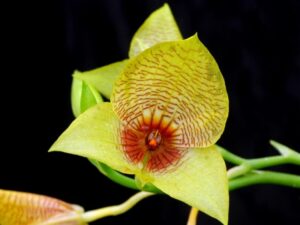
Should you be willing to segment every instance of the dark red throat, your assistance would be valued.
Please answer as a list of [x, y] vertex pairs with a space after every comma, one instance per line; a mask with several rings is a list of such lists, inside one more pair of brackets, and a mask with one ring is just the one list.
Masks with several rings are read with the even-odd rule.
[[145, 143], [149, 150], [151, 151], [155, 151], [160, 145], [162, 141], [162, 137], [159, 131], [160, 130], [152, 130], [147, 136], [145, 139]]

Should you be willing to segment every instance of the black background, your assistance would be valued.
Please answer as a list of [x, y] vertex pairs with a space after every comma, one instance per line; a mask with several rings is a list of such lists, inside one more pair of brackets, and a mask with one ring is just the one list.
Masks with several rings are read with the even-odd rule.
[[[54, 0], [37, 2], [25, 1], [12, 1], [10, 5], [1, 8], [4, 14], [2, 30], [1, 91], [1, 119], [0, 188], [26, 191], [49, 195], [82, 205], [87, 209], [120, 203], [135, 192], [119, 186], [106, 179], [83, 158], [59, 153], [46, 153], [50, 146], [73, 119], [69, 99], [71, 76], [73, 69], [86, 70], [91, 69], [126, 58], [130, 40], [135, 31], [149, 14], [162, 5], [163, 1], [153, 0], [135, 1], [115, 0]], [[185, 38], [197, 32], [200, 38], [215, 57], [225, 78], [230, 100], [230, 114], [225, 132], [219, 143], [235, 153], [245, 157], [259, 157], [277, 154], [268, 144], [268, 139], [275, 139], [300, 151], [299, 115], [300, 109], [300, 0], [275, 1], [243, 0], [245, 1], [179, 0], [169, 2]], [[231, 192], [230, 225], [300, 224], [300, 190], [270, 185], [260, 185]], [[113, 218], [106, 218], [93, 224], [175, 224], [181, 225], [186, 223], [188, 207], [184, 204], [164, 196], [157, 196], [146, 200], [126, 214]], [[198, 224], [219, 224], [218, 222], [200, 213]], [[287, 172], [300, 173], [299, 167], [291, 166], [276, 168]]]

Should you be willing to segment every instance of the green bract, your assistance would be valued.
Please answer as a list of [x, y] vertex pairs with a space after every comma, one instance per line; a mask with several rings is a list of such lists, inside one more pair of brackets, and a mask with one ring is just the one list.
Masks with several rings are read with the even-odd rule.
[[[51, 147], [50, 151], [59, 151], [82, 156], [103, 163], [116, 170], [128, 174], [134, 174], [142, 186], [151, 183], [165, 193], [194, 207], [226, 224], [228, 220], [228, 187], [225, 163], [222, 157], [214, 145], [223, 132], [228, 114], [228, 98], [224, 81], [218, 66], [211, 54], [195, 35], [187, 39], [183, 40], [169, 7], [165, 4], [148, 18], [135, 35], [131, 43], [129, 54], [131, 59], [116, 63], [88, 72], [74, 75], [75, 79], [82, 80], [92, 93], [94, 88], [106, 97], [111, 99], [111, 103], [96, 101], [97, 95], [86, 93], [85, 105], [93, 106], [79, 116]], [[73, 110], [77, 116], [82, 110], [82, 99], [74, 91], [73, 96]], [[78, 92], [85, 93], [82, 88]]]
[[111, 95], [112, 91], [113, 84], [117, 77], [121, 72], [125, 66], [128, 60], [123, 60], [123, 61], [110, 64], [110, 65], [105, 66], [92, 70], [81, 73], [80, 72], [76, 72], [73, 74], [74, 80], [81, 80], [85, 82], [96, 89], [97, 90], [105, 97], [109, 99]]
[[87, 109], [92, 106], [98, 103], [103, 101], [99, 93], [97, 92], [93, 86], [87, 84], [84, 80], [76, 78], [76, 76], [80, 76], [82, 73], [75, 71], [73, 75], [74, 76], [72, 84], [71, 93], [71, 97], [72, 109], [73, 113], [76, 117], [78, 116]]

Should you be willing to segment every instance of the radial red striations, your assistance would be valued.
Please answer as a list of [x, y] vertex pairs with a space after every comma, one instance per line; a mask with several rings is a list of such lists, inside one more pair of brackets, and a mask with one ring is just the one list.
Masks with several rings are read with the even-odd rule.
[[[161, 113], [155, 113], [154, 109], [153, 111], [144, 113], [141, 117], [136, 119], [126, 126], [123, 127], [121, 136], [123, 149], [126, 156], [129, 161], [134, 164], [142, 164], [145, 169], [151, 172], [161, 172], [169, 167], [178, 163], [188, 148], [177, 147], [177, 145], [182, 138], [177, 124], [170, 118], [164, 118]], [[158, 117], [154, 115], [160, 115]]]

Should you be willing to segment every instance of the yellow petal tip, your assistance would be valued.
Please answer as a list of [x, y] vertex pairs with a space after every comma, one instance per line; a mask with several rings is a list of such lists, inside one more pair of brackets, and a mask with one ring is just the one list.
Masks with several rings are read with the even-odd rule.
[[177, 40], [181, 40], [182, 36], [169, 6], [166, 2], [164, 5], [152, 13], [145, 21], [133, 36], [130, 46], [129, 55], [129, 59], [137, 55], [143, 51], [159, 43], [169, 41]]

